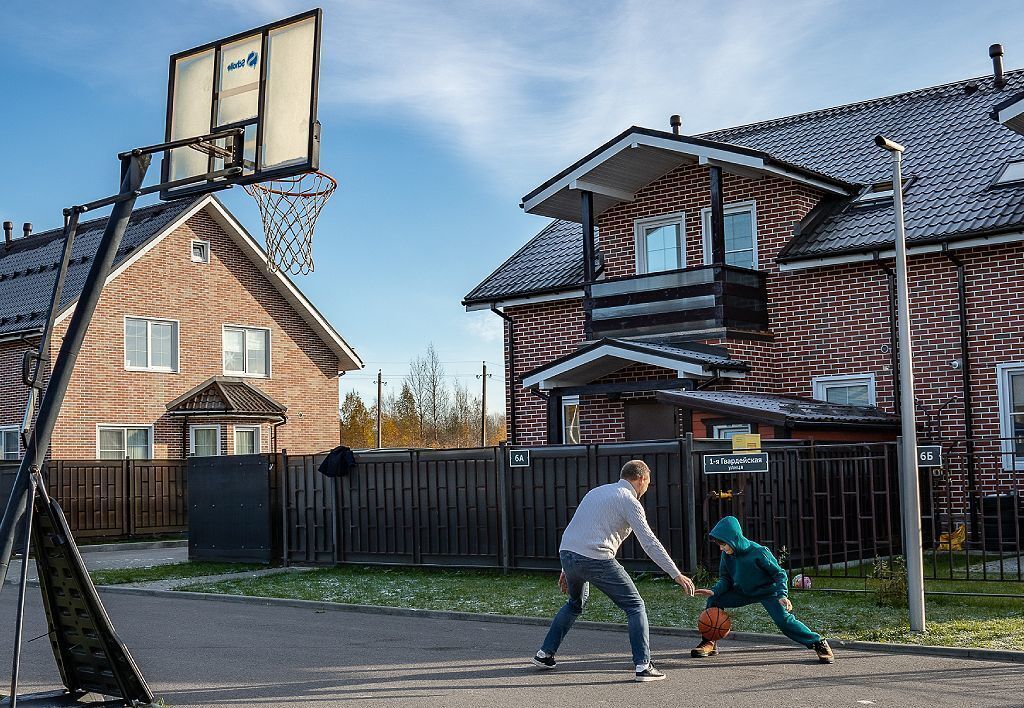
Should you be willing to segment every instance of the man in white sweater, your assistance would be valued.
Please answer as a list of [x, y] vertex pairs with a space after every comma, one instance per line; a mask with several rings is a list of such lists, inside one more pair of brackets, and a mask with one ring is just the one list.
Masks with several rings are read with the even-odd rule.
[[626, 613], [637, 682], [664, 680], [665, 674], [655, 669], [650, 660], [648, 619], [644, 602], [629, 575], [614, 558], [622, 542], [634, 531], [647, 555], [678, 584], [690, 598], [694, 595], [694, 583], [680, 572], [647, 523], [645, 512], [639, 500], [649, 488], [651, 471], [644, 461], [632, 460], [623, 465], [619, 482], [595, 487], [584, 496], [563, 535], [559, 550], [562, 570], [558, 583], [561, 591], [568, 594], [568, 600], [555, 617], [542, 646], [532, 660], [533, 665], [546, 669], [555, 668], [555, 653], [574, 622], [581, 615], [589, 594], [589, 584], [593, 584]]

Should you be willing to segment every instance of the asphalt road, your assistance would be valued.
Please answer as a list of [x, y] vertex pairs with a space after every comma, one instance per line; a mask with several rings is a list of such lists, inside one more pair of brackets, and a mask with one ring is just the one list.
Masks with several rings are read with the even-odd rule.
[[[89, 570], [145, 567], [175, 563], [182, 563], [188, 560], [188, 547], [146, 549], [100, 550], [96, 547], [80, 547], [85, 564]], [[20, 582], [21, 563], [20, 559], [12, 559], [7, 578], [7, 583], [16, 583]], [[37, 579], [35, 562], [29, 564], [29, 579], [33, 581]]]
[[[488, 708], [542, 706], [712, 706], [722, 708], [880, 706], [935, 708], [939, 706], [1024, 706], [1024, 666], [1006, 663], [845, 651], [832, 666], [818, 664], [810, 650], [731, 644], [716, 659], [690, 660], [686, 640], [661, 635], [651, 638], [656, 665], [669, 675], [666, 681], [642, 684], [633, 683], [625, 633], [577, 629], [568, 636], [555, 671], [539, 671], [526, 663], [542, 639], [543, 627], [328, 611], [178, 598], [142, 597], [106, 593], [105, 601], [109, 614], [155, 693], [171, 706], [484, 706]], [[23, 667], [23, 691], [43, 691], [61, 687], [47, 642], [40, 640], [27, 645]], [[33, 589], [28, 606], [26, 637], [43, 635], [45, 624], [37, 590]], [[9, 585], [0, 595], [0, 627], [13, 627], [15, 594]], [[0, 633], [0, 686], [8, 682], [11, 656], [10, 631]]]

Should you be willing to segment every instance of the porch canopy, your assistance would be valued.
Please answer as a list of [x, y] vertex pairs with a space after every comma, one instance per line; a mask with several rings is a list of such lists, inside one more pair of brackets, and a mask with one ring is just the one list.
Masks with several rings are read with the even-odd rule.
[[166, 408], [170, 415], [194, 417], [243, 418], [248, 419], [285, 420], [287, 407], [279, 403], [267, 394], [244, 380], [236, 377], [214, 376], [167, 404]]
[[872, 406], [861, 406], [838, 404], [801, 397], [731, 391], [659, 391], [656, 398], [662, 402], [693, 410], [724, 415], [788, 429], [819, 428], [858, 430], [898, 431], [901, 419]]
[[[675, 372], [680, 380], [706, 379], [716, 377], [743, 377], [748, 368], [745, 363], [732, 359], [724, 348], [691, 343], [664, 343], [607, 338], [585, 345], [576, 351], [525, 374], [522, 379], [523, 388], [534, 388], [542, 390], [567, 389], [584, 386], [635, 364], [648, 364]], [[666, 382], [662, 380], [608, 385], [632, 391], [647, 389], [667, 388]]]
[[573, 222], [581, 223], [580, 191], [593, 193], [593, 212], [595, 216], [620, 203], [632, 201], [638, 191], [678, 167], [695, 164], [720, 167], [724, 171], [754, 179], [770, 176], [782, 177], [835, 195], [848, 196], [856, 192], [855, 185], [773, 157], [765, 152], [734, 144], [642, 128], [633, 126], [547, 181], [522, 198], [521, 206], [525, 212]]

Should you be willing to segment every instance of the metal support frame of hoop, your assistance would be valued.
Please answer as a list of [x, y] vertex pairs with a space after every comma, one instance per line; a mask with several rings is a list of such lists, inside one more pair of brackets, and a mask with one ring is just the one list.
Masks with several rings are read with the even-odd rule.
[[[0, 592], [4, 587], [16, 539], [19, 519], [25, 518], [27, 529], [19, 588], [9, 707], [17, 706], [25, 601], [30, 546], [35, 551], [52, 649], [66, 690], [60, 696], [73, 705], [89, 691], [116, 696], [123, 705], [151, 704], [155, 699], [124, 644], [118, 639], [56, 502], [46, 496], [41, 470], [72, 374], [90, 323], [138, 197], [182, 186], [207, 183], [209, 192], [230, 187], [243, 173], [243, 129], [233, 128], [206, 135], [134, 149], [117, 155], [121, 164], [119, 192], [112, 196], [66, 209], [63, 256], [54, 282], [47, 322], [37, 349], [26, 352], [23, 368], [23, 381], [31, 389], [21, 430], [25, 451], [0, 522]], [[49, 349], [80, 214], [107, 206], [113, 206], [56, 358], [49, 362]], [[209, 151], [219, 139], [230, 142], [224, 168], [201, 175], [142, 187], [153, 154], [187, 146]], [[82, 629], [62, 622], [68, 595], [82, 601], [73, 609], [79, 625], [88, 629], [88, 639], [97, 643], [96, 650], [82, 653], [73, 650], [82, 643]], [[46, 577], [71, 578], [74, 592], [52, 588]], [[40, 380], [44, 362], [50, 364], [50, 376], [44, 391]], [[33, 424], [33, 408], [37, 399], [40, 405]]]

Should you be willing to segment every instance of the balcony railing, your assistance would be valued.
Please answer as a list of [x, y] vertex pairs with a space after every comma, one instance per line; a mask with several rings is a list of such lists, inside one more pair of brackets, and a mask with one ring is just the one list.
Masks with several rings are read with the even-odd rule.
[[766, 277], [763, 272], [725, 265], [706, 265], [671, 271], [602, 280], [592, 284], [590, 297], [585, 304], [588, 337], [592, 339], [667, 333], [713, 332], [717, 330], [737, 330], [768, 333]]

